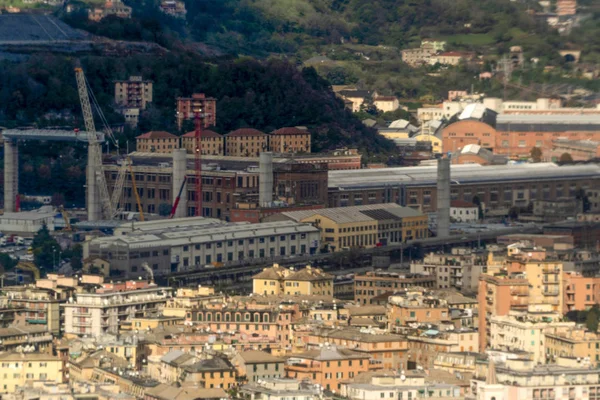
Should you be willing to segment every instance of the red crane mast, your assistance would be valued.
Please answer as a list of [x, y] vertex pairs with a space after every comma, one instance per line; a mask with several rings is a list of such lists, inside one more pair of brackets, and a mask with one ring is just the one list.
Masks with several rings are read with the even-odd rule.
[[201, 103], [193, 107], [195, 118], [194, 117], [195, 125], [195, 178], [196, 182], [195, 201], [195, 216], [203, 216], [202, 207], [202, 157], [202, 126], [203, 112]]

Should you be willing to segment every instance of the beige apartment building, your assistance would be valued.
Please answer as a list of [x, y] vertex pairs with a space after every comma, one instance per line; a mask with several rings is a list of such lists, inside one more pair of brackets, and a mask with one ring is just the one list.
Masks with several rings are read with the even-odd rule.
[[550, 311], [551, 307], [549, 304], [544, 307], [530, 306], [528, 312], [520, 312], [512, 311], [508, 315], [491, 317], [491, 331], [489, 347], [494, 350], [513, 351], [524, 351], [530, 353], [534, 362], [543, 364], [546, 363], [546, 349], [545, 330], [551, 328], [574, 328], [575, 322], [560, 322], [561, 314], [554, 313]]
[[50, 354], [36, 353], [4, 353], [0, 355], [0, 393], [5, 394], [15, 393], [18, 388], [26, 386], [27, 383], [36, 382], [63, 383], [63, 361], [58, 357]]
[[127, 80], [123, 80], [115, 81], [115, 103], [119, 106], [129, 108], [145, 109], [148, 103], [153, 102], [153, 82], [149, 80], [145, 80], [140, 76], [132, 76]]
[[269, 353], [257, 350], [247, 350], [249, 351], [238, 352], [232, 359], [232, 363], [236, 368], [238, 377], [245, 377], [245, 382], [257, 382], [260, 380], [275, 378], [281, 378], [285, 376], [284, 363], [285, 365], [285, 359], [278, 357], [276, 357]]
[[585, 327], [571, 326], [565, 327], [557, 326], [553, 326], [545, 330], [545, 346], [548, 357], [552, 359], [559, 357], [565, 357], [585, 359], [589, 360], [590, 365], [597, 367], [600, 363], [600, 335], [594, 332], [588, 331]]
[[278, 153], [311, 153], [311, 133], [305, 129], [301, 129], [296, 127], [285, 127], [276, 130], [271, 133], [269, 147], [270, 151]]
[[309, 266], [303, 269], [296, 271], [293, 269], [285, 269], [276, 264], [270, 268], [266, 268], [261, 272], [253, 277], [253, 292], [257, 294], [272, 295], [286, 294], [287, 295], [304, 295], [333, 296], [333, 276], [324, 272], [320, 269]]
[[171, 154], [173, 150], [179, 148], [179, 137], [164, 131], [151, 131], [136, 137], [136, 148], [138, 152], [157, 153], [166, 153]]
[[[202, 155], [224, 155], [224, 144], [223, 137], [219, 134], [211, 130], [201, 130], [200, 151]], [[188, 153], [195, 154], [197, 145], [196, 135], [195, 131], [184, 134], [181, 138], [181, 146], [186, 149]]]
[[248, 128], [240, 128], [225, 135], [226, 149], [226, 153], [228, 156], [253, 157], [257, 156], [268, 149], [268, 141], [269, 135], [266, 134], [256, 129]]
[[374, 106], [380, 111], [383, 112], [391, 112], [397, 110], [399, 107], [399, 102], [397, 97], [393, 96], [378, 96], [373, 99]]

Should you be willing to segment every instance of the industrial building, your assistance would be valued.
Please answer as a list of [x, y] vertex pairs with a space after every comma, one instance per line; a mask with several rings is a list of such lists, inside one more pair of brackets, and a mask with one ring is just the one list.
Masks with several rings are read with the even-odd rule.
[[281, 257], [314, 253], [319, 246], [320, 238], [319, 230], [311, 225], [288, 221], [256, 224], [224, 224], [205, 225], [198, 227], [183, 226], [178, 228], [170, 226], [152, 231], [117, 236], [97, 238], [85, 243], [84, 248], [84, 257], [98, 257], [110, 262], [112, 276], [136, 277], [145, 273], [142, 266], [147, 263], [154, 273], [158, 275], [195, 268], [241, 263], [246, 259], [256, 259], [273, 260]]
[[293, 211], [286, 211], [266, 217], [265, 221], [278, 221], [287, 220], [310, 223], [320, 228], [322, 243], [329, 251], [338, 251], [351, 248], [371, 248], [376, 246], [400, 243], [415, 239], [420, 239], [428, 237], [428, 217], [412, 208], [404, 207], [394, 203], [357, 206]]
[[[600, 167], [596, 164], [561, 166], [551, 163], [499, 165], [494, 166], [466, 165], [451, 165], [451, 182], [450, 200], [461, 200], [473, 202], [475, 196], [485, 207], [486, 215], [505, 215], [511, 207], [527, 206], [532, 200], [556, 200], [574, 198], [580, 189], [589, 189], [600, 185]], [[419, 209], [426, 213], [437, 211], [437, 188], [438, 175], [436, 166], [424, 166], [420, 167], [388, 168], [383, 171], [379, 169], [365, 169], [353, 171], [329, 171], [328, 178], [329, 193], [328, 198], [328, 207], [337, 207], [392, 202]]]

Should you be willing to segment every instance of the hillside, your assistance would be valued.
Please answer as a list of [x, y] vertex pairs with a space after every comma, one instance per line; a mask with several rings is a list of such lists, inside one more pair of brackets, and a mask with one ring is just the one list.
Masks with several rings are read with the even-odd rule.
[[[218, 122], [215, 129], [222, 134], [241, 127], [252, 127], [266, 131], [286, 126], [307, 126], [313, 133], [313, 150], [317, 151], [344, 146], [358, 147], [367, 154], [387, 154], [393, 150], [392, 144], [361, 124], [359, 120], [344, 108], [343, 104], [331, 91], [328, 82], [319, 77], [312, 68], [299, 69], [284, 61], [274, 60], [262, 62], [250, 59], [208, 62], [196, 54], [173, 51], [161, 57], [138, 55], [119, 59], [103, 56], [86, 56], [80, 58], [94, 92], [110, 121], [121, 122], [123, 117], [113, 112], [113, 80], [126, 78], [131, 75], [140, 75], [154, 82], [154, 103], [141, 117], [138, 131], [126, 131], [121, 138], [123, 142], [141, 132], [152, 130], [166, 130], [175, 132], [174, 109], [176, 97], [201, 92], [218, 99], [217, 108]], [[30, 125], [82, 125], [71, 59], [62, 56], [36, 55], [19, 64], [7, 61], [0, 62], [0, 126]]]

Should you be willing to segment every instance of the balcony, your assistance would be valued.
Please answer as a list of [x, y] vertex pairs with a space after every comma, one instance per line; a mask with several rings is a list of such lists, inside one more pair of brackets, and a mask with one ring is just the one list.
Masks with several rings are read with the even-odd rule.
[[541, 293], [545, 296], [558, 296], [560, 293], [560, 291], [558, 290], [545, 290]]
[[285, 369], [290, 371], [301, 372], [320, 372], [320, 368], [319, 366], [306, 363], [293, 363], [295, 364], [290, 364], [285, 366]]
[[558, 268], [543, 268], [542, 271], [543, 274], [558, 274], [560, 273], [560, 269]]

